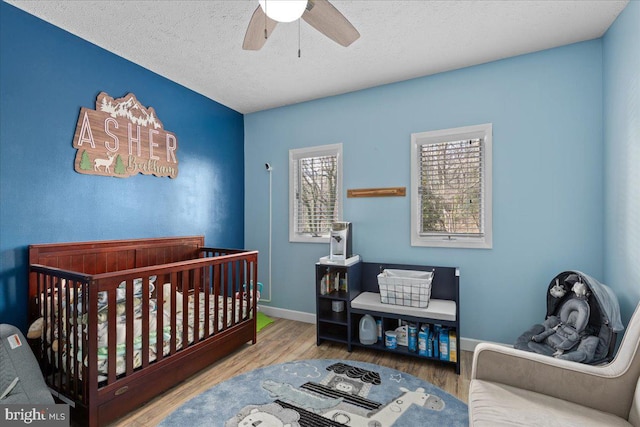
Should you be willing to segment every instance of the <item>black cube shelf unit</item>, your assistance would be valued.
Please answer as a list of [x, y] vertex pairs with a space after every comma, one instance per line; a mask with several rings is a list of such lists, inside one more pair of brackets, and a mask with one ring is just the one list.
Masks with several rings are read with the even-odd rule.
[[[358, 262], [349, 266], [316, 264], [316, 291], [317, 299], [316, 303], [317, 313], [317, 345], [323, 340], [327, 340], [349, 344], [350, 331], [352, 327], [349, 313], [350, 301], [360, 293], [362, 263]], [[334, 302], [344, 305], [343, 310], [339, 312], [333, 311], [332, 306]], [[344, 281], [341, 290], [339, 282], [336, 288], [336, 276]], [[328, 289], [322, 290], [323, 277]]]
[[[417, 265], [368, 262], [359, 262], [348, 266], [316, 263], [316, 289], [317, 345], [326, 340], [346, 344], [348, 351], [352, 351], [353, 346], [363, 347], [405, 355], [445, 364], [455, 365], [456, 373], [460, 374], [459, 275], [459, 269], [455, 267], [444, 267]], [[383, 340], [371, 345], [361, 344], [359, 340], [359, 321], [366, 313], [382, 321], [383, 330], [396, 329], [399, 319], [417, 325], [418, 331], [421, 325], [439, 325], [455, 333], [457, 357], [455, 361], [443, 360], [439, 358], [421, 355], [405, 346], [399, 346], [395, 349], [386, 348]], [[423, 309], [380, 303], [377, 275], [385, 269], [434, 271], [429, 306]], [[344, 305], [343, 311], [333, 311], [332, 306], [333, 302]], [[341, 281], [346, 277], [346, 284]]]

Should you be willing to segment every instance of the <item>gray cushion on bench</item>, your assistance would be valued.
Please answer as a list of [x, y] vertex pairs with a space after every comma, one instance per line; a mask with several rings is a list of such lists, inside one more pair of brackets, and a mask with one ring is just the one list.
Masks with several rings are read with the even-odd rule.
[[[55, 404], [54, 399], [45, 383], [36, 359], [20, 330], [9, 324], [0, 324], [0, 393], [1, 395], [17, 376], [19, 381], [9, 394], [1, 400], [0, 404]], [[14, 349], [10, 343], [14, 343]]]

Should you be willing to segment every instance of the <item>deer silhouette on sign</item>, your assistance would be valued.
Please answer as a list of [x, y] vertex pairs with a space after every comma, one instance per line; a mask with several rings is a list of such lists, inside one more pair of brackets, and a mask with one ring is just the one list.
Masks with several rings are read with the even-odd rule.
[[110, 168], [116, 156], [116, 154], [112, 154], [108, 153], [107, 154], [108, 159], [100, 158], [96, 158], [94, 161], [94, 170], [99, 171], [101, 166], [105, 166], [105, 173], [111, 173]]

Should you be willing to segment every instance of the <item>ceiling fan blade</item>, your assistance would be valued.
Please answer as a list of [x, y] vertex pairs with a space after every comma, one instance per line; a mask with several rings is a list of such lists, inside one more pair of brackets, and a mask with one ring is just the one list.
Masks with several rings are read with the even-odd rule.
[[327, 0], [309, 0], [307, 7], [302, 16], [304, 20], [317, 30], [341, 45], [347, 47], [360, 37], [359, 33], [351, 23]]
[[[264, 45], [267, 39], [271, 34], [275, 28], [278, 22], [266, 16], [259, 4], [254, 12], [248, 26], [242, 46], [244, 50], [260, 50]], [[266, 38], [265, 35], [265, 27], [266, 29]]]

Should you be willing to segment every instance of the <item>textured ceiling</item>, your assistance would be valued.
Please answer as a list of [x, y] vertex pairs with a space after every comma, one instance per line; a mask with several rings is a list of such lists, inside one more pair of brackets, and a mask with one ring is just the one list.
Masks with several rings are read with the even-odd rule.
[[95, 44], [242, 113], [247, 113], [343, 93], [482, 63], [600, 37], [625, 7], [628, 0], [556, 0], [403, 1], [365, 0], [332, 2], [360, 32], [361, 38], [345, 49], [319, 33], [302, 20], [300, 26], [301, 55], [298, 59], [298, 23], [280, 24], [261, 51], [245, 51], [241, 48], [247, 25], [257, 4], [257, 0], [197, 1], [41, 1], [5, 0], [11, 4]]

